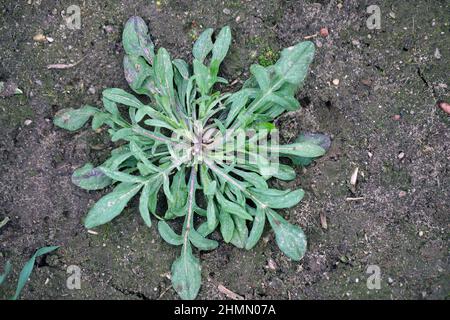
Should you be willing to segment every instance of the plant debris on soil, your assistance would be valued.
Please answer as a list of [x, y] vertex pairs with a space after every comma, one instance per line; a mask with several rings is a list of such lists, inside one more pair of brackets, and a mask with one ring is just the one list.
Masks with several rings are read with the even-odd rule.
[[[71, 173], [86, 162], [100, 164], [114, 147], [103, 130], [70, 133], [57, 128], [51, 123], [55, 113], [64, 108], [77, 108], [84, 104], [99, 105], [103, 88], [117, 87], [129, 90], [123, 76], [121, 35], [123, 23], [131, 16], [140, 14], [148, 24], [150, 32], [157, 45], [168, 48], [172, 56], [192, 60], [190, 50], [195, 37], [206, 27], [231, 26], [234, 40], [231, 51], [224, 62], [223, 75], [237, 87], [249, 76], [249, 66], [270, 50], [276, 56], [279, 48], [287, 47], [309, 36], [316, 46], [316, 55], [306, 84], [297, 97], [302, 106], [301, 110], [280, 116], [276, 122], [283, 143], [291, 142], [306, 128], [331, 135], [333, 142], [327, 155], [317, 160], [292, 182], [272, 181], [284, 188], [305, 188], [307, 195], [298, 206], [281, 212], [290, 222], [302, 226], [308, 238], [308, 250], [301, 263], [290, 261], [276, 247], [273, 233], [266, 230], [264, 239], [250, 252], [222, 244], [217, 251], [201, 253], [203, 279], [211, 278], [200, 289], [199, 299], [245, 298], [251, 299], [446, 299], [450, 291], [448, 249], [450, 198], [450, 118], [445, 104], [449, 102], [450, 4], [446, 1], [375, 1], [381, 8], [381, 30], [367, 28], [367, 8], [374, 1], [226, 1], [93, 1], [79, 2], [82, 21], [80, 29], [69, 29], [63, 17], [72, 1], [9, 1], [0, 8], [0, 82], [18, 84], [23, 93], [0, 98], [0, 221], [8, 221], [0, 230], [0, 271], [10, 259], [13, 266], [22, 266], [38, 247], [57, 245], [60, 249], [38, 259], [32, 275], [21, 295], [22, 299], [178, 299], [165, 274], [179, 250], [163, 242], [154, 229], [149, 229], [141, 222], [135, 202], [119, 218], [91, 234], [82, 225], [83, 216], [104, 192], [86, 192], [71, 184]], [[67, 289], [67, 267], [75, 265], [81, 269], [81, 289]], [[0, 288], [0, 298], [12, 297], [19, 269], [13, 267], [10, 277]], [[381, 286], [374, 289], [367, 285], [372, 265], [381, 270]], [[84, 61], [59, 73], [46, 67], [60, 61], [80, 61]], [[356, 167], [359, 171], [354, 191], [349, 189], [349, 180]], [[33, 41], [36, 34], [51, 35], [52, 41]]]

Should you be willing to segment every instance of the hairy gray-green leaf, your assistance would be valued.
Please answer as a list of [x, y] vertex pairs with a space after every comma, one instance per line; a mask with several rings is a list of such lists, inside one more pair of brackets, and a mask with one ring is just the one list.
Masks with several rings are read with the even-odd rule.
[[75, 131], [81, 128], [89, 119], [92, 116], [99, 110], [89, 105], [86, 105], [78, 109], [66, 108], [61, 110], [57, 112], [53, 121], [55, 125], [61, 128], [71, 131]]
[[289, 223], [283, 218], [274, 211], [270, 210], [267, 215], [269, 222], [273, 229], [275, 233], [277, 245], [288, 257], [295, 261], [300, 261], [303, 257], [306, 251], [307, 244], [306, 237], [303, 231], [299, 226], [293, 225]]
[[151, 65], [153, 63], [154, 53], [154, 45], [148, 33], [148, 27], [141, 17], [134, 16], [129, 19], [126, 24], [122, 35], [123, 45], [126, 53], [130, 55], [140, 56], [144, 57]]
[[195, 58], [201, 62], [202, 62], [211, 51], [213, 48], [213, 43], [211, 39], [214, 30], [210, 28], [209, 28], [204, 31], [201, 34], [196, 41], [194, 45], [192, 50], [194, 58]]
[[172, 266], [171, 272], [172, 276], [172, 285], [175, 290], [182, 299], [186, 300], [190, 300], [194, 299], [197, 295], [201, 285], [201, 267], [198, 259], [192, 255], [192, 250], [188, 242], [182, 247], [182, 251], [180, 257], [175, 260]]
[[130, 199], [134, 197], [142, 187], [142, 184], [131, 184], [121, 183], [119, 188], [117, 188], [112, 192], [102, 197], [90, 210], [84, 222], [86, 228], [90, 229], [106, 223], [110, 221], [120, 214], [126, 206]]
[[96, 168], [90, 163], [86, 163], [85, 165], [77, 169], [73, 172], [71, 180], [77, 186], [86, 190], [97, 190], [102, 189], [110, 185], [112, 182], [111, 178], [104, 174], [104, 173], [100, 168]]
[[183, 237], [174, 232], [172, 228], [164, 221], [162, 221], [162, 220], [158, 222], [158, 230], [162, 238], [168, 243], [172, 245], [178, 246], [183, 244]]
[[285, 190], [284, 191], [275, 189], [259, 189], [253, 188], [249, 190], [254, 196], [269, 207], [276, 209], [289, 208], [294, 206], [299, 203], [302, 199], [304, 195], [304, 191], [302, 189], [298, 189], [293, 191]]

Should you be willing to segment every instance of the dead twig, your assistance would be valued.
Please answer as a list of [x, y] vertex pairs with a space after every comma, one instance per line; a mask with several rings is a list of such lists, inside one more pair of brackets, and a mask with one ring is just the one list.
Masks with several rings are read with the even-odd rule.
[[346, 198], [346, 201], [356, 201], [363, 200], [366, 198], [362, 197], [358, 197], [352, 198], [353, 197], [350, 197]]
[[47, 65], [47, 69], [51, 69], [62, 70], [72, 68], [76, 66], [83, 61], [86, 57], [87, 56], [85, 56], [78, 61], [74, 63], [70, 64], [53, 64]]
[[244, 297], [241, 296], [228, 289], [221, 284], [219, 284], [218, 287], [219, 292], [223, 293], [224, 294], [229, 298], [235, 300], [244, 300]]

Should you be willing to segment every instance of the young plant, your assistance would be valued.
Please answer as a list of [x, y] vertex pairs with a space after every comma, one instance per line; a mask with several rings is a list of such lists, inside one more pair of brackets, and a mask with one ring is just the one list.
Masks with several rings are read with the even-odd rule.
[[[163, 239], [172, 245], [181, 247], [181, 254], [174, 262], [171, 269], [173, 287], [182, 299], [192, 299], [197, 296], [201, 283], [201, 269], [199, 259], [194, 256], [192, 247], [202, 250], [213, 250], [219, 243], [206, 237], [218, 228], [225, 242], [248, 250], [254, 247], [262, 235], [267, 220], [274, 231], [278, 246], [292, 260], [299, 261], [306, 251], [306, 238], [301, 228], [289, 223], [273, 209], [292, 208], [304, 197], [304, 190], [278, 190], [269, 187], [267, 180], [273, 177], [283, 180], [293, 180], [297, 175], [291, 166], [274, 161], [274, 156], [287, 157], [298, 163], [306, 163], [324, 154], [320, 137], [303, 135], [299, 142], [281, 146], [274, 138], [276, 130], [271, 121], [287, 110], [297, 110], [300, 106], [294, 95], [305, 79], [315, 49], [311, 42], [303, 42], [283, 50], [279, 60], [272, 66], [251, 65], [252, 76], [239, 91], [232, 93], [219, 92], [217, 83], [227, 84], [227, 80], [219, 76], [219, 68], [227, 53], [231, 42], [230, 27], [223, 27], [213, 40], [213, 29], [206, 29], [194, 44], [192, 69], [183, 59], [172, 59], [166, 49], [161, 48], [156, 52], [145, 22], [140, 17], [131, 17], [123, 30], [124, 63], [125, 77], [131, 88], [137, 94], [147, 96], [145, 103], [120, 88], [111, 88], [103, 91], [103, 109], [87, 106], [77, 109], [66, 109], [59, 111], [54, 120], [55, 125], [71, 131], [79, 129], [93, 116], [92, 127], [95, 131], [106, 124], [112, 141], [121, 141], [120, 146], [113, 150], [109, 159], [99, 166], [88, 163], [74, 172], [72, 178], [74, 184], [87, 190], [98, 190], [114, 184], [112, 191], [101, 198], [90, 210], [84, 222], [86, 228], [94, 228], [110, 221], [121, 213], [131, 199], [139, 193], [139, 211], [145, 224], [151, 228], [153, 215], [158, 221], [157, 228]], [[161, 188], [167, 203], [167, 209], [162, 216], [157, 208], [158, 195]], [[176, 232], [167, 221], [184, 217], [184, 222], [180, 232]]]

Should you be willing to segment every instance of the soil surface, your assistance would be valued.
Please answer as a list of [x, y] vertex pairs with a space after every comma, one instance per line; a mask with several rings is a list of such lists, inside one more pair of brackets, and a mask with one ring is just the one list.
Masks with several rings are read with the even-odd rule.
[[[271, 63], [280, 50], [319, 32], [322, 27], [328, 28], [329, 37], [311, 37], [318, 50], [304, 88], [297, 94], [303, 109], [281, 116], [276, 123], [281, 130], [283, 142], [291, 142], [302, 131], [322, 132], [332, 136], [332, 146], [328, 154], [304, 170], [298, 169], [298, 179], [288, 183], [273, 181], [275, 187], [303, 187], [308, 193], [298, 206], [280, 212], [291, 221], [303, 227], [308, 237], [308, 252], [300, 263], [290, 261], [277, 248], [272, 231], [266, 230], [262, 241], [251, 251], [241, 250], [222, 242], [217, 250], [201, 254], [203, 283], [199, 295], [200, 299], [226, 299], [218, 289], [219, 284], [248, 299], [447, 299], [450, 292], [449, 272], [450, 154], [450, 117], [435, 105], [440, 99], [449, 102], [450, 4], [447, 0], [387, 1], [318, 1], [211, 1], [149, 0], [95, 1], [68, 0], [48, 1], [0, 1], [0, 81], [13, 81], [25, 94], [0, 99], [0, 222], [8, 216], [9, 221], [0, 231], [0, 271], [9, 259], [13, 265], [13, 272], [0, 290], [0, 297], [6, 298], [12, 295], [21, 268], [37, 248], [48, 245], [60, 245], [61, 249], [39, 259], [21, 298], [26, 299], [178, 299], [168, 279], [171, 264], [180, 250], [163, 242], [155, 230], [147, 228], [141, 220], [135, 203], [110, 224], [97, 229], [99, 235], [89, 234], [82, 224], [82, 218], [103, 192], [88, 192], [74, 186], [69, 179], [73, 171], [88, 161], [99, 163], [107, 157], [112, 146], [105, 132], [95, 133], [87, 127], [73, 134], [52, 125], [53, 116], [59, 109], [87, 104], [100, 105], [101, 91], [109, 86], [128, 89], [123, 74], [121, 36], [123, 25], [131, 15], [140, 15], [147, 22], [156, 45], [166, 47], [172, 56], [191, 60], [191, 46], [197, 35], [206, 27], [231, 25], [234, 41], [221, 73], [237, 88], [247, 79], [249, 67], [254, 62]], [[81, 29], [69, 30], [63, 17], [70, 4], [81, 8]], [[81, 290], [69, 290], [66, 285], [69, 265], [81, 267]], [[370, 30], [365, 23], [370, 14], [365, 11], [369, 5], [378, 5], [381, 13], [381, 29]], [[369, 267], [378, 266], [381, 273], [380, 289], [367, 286]], [[50, 63], [78, 63], [68, 70], [46, 70]], [[360, 168], [356, 188], [350, 188], [349, 181], [354, 168]], [[38, 33], [53, 38], [53, 42], [33, 41]], [[321, 222], [321, 215], [327, 222], [326, 230]]]

